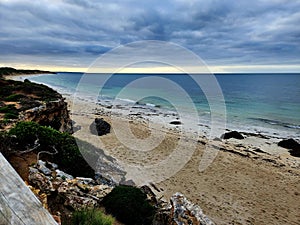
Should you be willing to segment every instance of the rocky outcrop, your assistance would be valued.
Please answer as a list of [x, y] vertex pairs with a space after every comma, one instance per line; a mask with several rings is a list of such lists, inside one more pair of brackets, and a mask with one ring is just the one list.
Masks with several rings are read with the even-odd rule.
[[163, 204], [160, 208], [154, 219], [153, 225], [214, 225], [214, 222], [207, 217], [199, 206], [189, 201], [183, 194], [179, 193], [175, 193], [171, 198], [169, 204]]
[[101, 118], [96, 118], [90, 126], [90, 130], [92, 134], [100, 136], [110, 133], [110, 129], [111, 127], [109, 123], [105, 121]]
[[41, 125], [45, 126], [49, 126], [53, 128], [62, 132], [67, 132], [71, 133], [72, 131], [72, 122], [69, 116], [69, 112], [67, 107], [67, 103], [65, 102], [63, 98], [60, 99], [56, 101], [52, 101], [45, 103], [41, 104], [40, 106], [29, 109], [22, 113], [22, 117], [21, 115], [22, 120], [38, 122]]
[[239, 139], [244, 139], [243, 135], [236, 131], [230, 131], [232, 132], [228, 132], [222, 135], [221, 138], [222, 139], [228, 139], [232, 138]]
[[45, 126], [49, 126], [57, 130], [64, 132], [72, 132], [72, 122], [69, 115], [67, 104], [61, 94], [50, 88], [44, 85], [31, 82], [28, 80], [23, 81], [25, 82], [10, 80], [0, 79], [0, 120], [3, 118], [7, 120], [5, 123], [0, 123], [0, 129], [6, 130], [14, 126], [14, 124], [20, 121], [33, 121]]
[[300, 145], [296, 140], [292, 139], [285, 139], [287, 140], [283, 140], [278, 143], [278, 146], [285, 148], [290, 149], [291, 156], [292, 155], [298, 157], [300, 157]]
[[171, 213], [171, 218], [173, 218], [173, 224], [180, 225], [192, 225], [196, 224], [205, 225], [213, 225], [214, 223], [203, 213], [201, 208], [199, 206], [192, 203], [188, 200], [186, 198], [183, 194], [179, 193], [175, 193], [171, 198], [171, 206], [172, 204]]
[[[30, 167], [29, 178], [30, 185], [32, 185], [37, 193], [39, 198], [47, 205], [47, 199], [55, 199], [58, 195], [60, 200], [64, 206], [72, 209], [77, 210], [83, 209], [89, 207], [93, 208], [98, 207], [103, 197], [112, 191], [114, 185], [109, 185], [108, 182], [103, 182], [103, 179], [99, 180], [95, 180], [90, 178], [84, 178], [78, 177], [74, 178], [70, 175], [63, 172], [58, 169], [56, 164], [43, 162], [40, 159], [35, 167]], [[45, 193], [48, 198], [41, 199]]]

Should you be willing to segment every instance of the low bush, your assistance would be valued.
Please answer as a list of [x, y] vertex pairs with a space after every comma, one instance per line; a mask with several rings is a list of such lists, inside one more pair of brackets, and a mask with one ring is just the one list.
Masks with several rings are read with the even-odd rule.
[[8, 104], [10, 105], [6, 105], [0, 108], [0, 113], [18, 113], [18, 111], [15, 106], [14, 104]]
[[135, 187], [125, 186], [117, 186], [112, 192], [105, 196], [102, 202], [108, 213], [112, 214], [114, 216], [119, 220], [124, 223], [128, 225], [148, 225], [152, 224], [152, 221], [155, 213], [155, 209], [147, 200], [146, 194], [139, 189]]
[[72, 218], [72, 225], [111, 225], [114, 223], [114, 219], [112, 216], [106, 215], [102, 212], [100, 210], [94, 209], [87, 209], [89, 210], [76, 211], [73, 213]]
[[15, 105], [11, 104], [10, 104], [8, 105], [7, 105], [0, 107], [0, 113], [5, 113], [4, 118], [5, 119], [17, 119], [18, 117], [18, 113], [19, 115], [17, 108], [16, 110]]
[[8, 96], [3, 100], [8, 101], [20, 101], [20, 99], [25, 98], [27, 97], [21, 94], [13, 94]]
[[[47, 102], [49, 101], [53, 101], [63, 98], [60, 94], [49, 87], [45, 85], [32, 82], [26, 79], [24, 82], [18, 81], [0, 79], [0, 99], [2, 99], [6, 101], [18, 101], [24, 97], [29, 96], [31, 96], [33, 99]], [[18, 94], [15, 93], [20, 93]]]
[[33, 146], [37, 138], [40, 145], [37, 151], [45, 151], [54, 152], [54, 148], [59, 152], [51, 157], [51, 160], [59, 165], [62, 170], [75, 176], [94, 177], [94, 171], [85, 160], [81, 154], [77, 145], [76, 141], [74, 137], [67, 133], [62, 133], [52, 128], [48, 127], [42, 126], [34, 122], [18, 122], [15, 127], [14, 127], [9, 131], [9, 135], [13, 135], [16, 136], [19, 147], [29, 146]]
[[18, 114], [12, 113], [7, 113], [4, 115], [4, 119], [17, 119], [18, 118]]
[[7, 158], [15, 151], [14, 146], [15, 140], [16, 142], [15, 138], [7, 134], [9, 133], [2, 131], [0, 133], [0, 152]]

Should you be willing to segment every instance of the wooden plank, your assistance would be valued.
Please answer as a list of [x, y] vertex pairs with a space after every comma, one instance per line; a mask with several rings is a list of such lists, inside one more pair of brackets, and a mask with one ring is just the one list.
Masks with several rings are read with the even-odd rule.
[[58, 225], [48, 211], [44, 209], [42, 205], [35, 195], [31, 191], [10, 164], [6, 160], [0, 152], [0, 225], [54, 225]]

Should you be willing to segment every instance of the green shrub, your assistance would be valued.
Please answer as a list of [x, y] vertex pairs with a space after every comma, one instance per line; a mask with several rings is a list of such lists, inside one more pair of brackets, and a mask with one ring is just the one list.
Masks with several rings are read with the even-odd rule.
[[7, 132], [1, 131], [0, 132], [0, 151], [5, 157], [9, 157], [14, 150], [14, 147], [15, 139], [9, 135], [8, 134]]
[[18, 113], [18, 110], [16, 109], [14, 104], [11, 104], [4, 106], [0, 108], [0, 113]]
[[94, 171], [85, 160], [81, 154], [77, 145], [76, 141], [74, 137], [67, 133], [62, 133], [52, 128], [48, 127], [42, 126], [34, 122], [18, 122], [14, 128], [9, 131], [9, 135], [14, 135], [17, 137], [17, 141], [20, 147], [24, 146], [33, 145], [37, 137], [40, 145], [37, 151], [45, 151], [54, 152], [53, 147], [59, 152], [51, 157], [51, 160], [59, 165], [62, 170], [75, 176], [94, 177]]
[[18, 117], [18, 113], [19, 115], [17, 108], [16, 110], [15, 105], [11, 104], [10, 105], [6, 105], [2, 107], [0, 107], [0, 113], [5, 113], [4, 118], [5, 119], [17, 119]]
[[41, 103], [37, 100], [34, 99], [30, 97], [24, 96], [26, 97], [22, 98], [19, 100], [21, 107], [19, 110], [22, 111], [26, 111], [24, 110], [30, 109], [41, 106]]
[[16, 91], [21, 91], [28, 94], [32, 94], [38, 96], [39, 99], [46, 102], [53, 101], [60, 99], [62, 97], [60, 94], [49, 87], [45, 85], [32, 82], [26, 79], [15, 88]]
[[99, 210], [93, 209], [89, 209], [91, 210], [76, 211], [73, 213], [72, 218], [72, 225], [111, 225], [114, 223], [114, 219], [112, 216], [106, 215]]
[[124, 223], [128, 225], [148, 225], [152, 224], [153, 217], [155, 213], [155, 209], [147, 200], [146, 194], [145, 194], [139, 189], [135, 187], [125, 186], [117, 186], [112, 192], [105, 196], [102, 202], [108, 213], [112, 214], [114, 216], [119, 220]]
[[18, 114], [12, 113], [7, 113], [4, 115], [4, 119], [17, 119], [18, 118]]
[[8, 101], [20, 101], [20, 99], [25, 98], [23, 97], [27, 97], [21, 94], [13, 94], [11, 95], [10, 95], [3, 100]]

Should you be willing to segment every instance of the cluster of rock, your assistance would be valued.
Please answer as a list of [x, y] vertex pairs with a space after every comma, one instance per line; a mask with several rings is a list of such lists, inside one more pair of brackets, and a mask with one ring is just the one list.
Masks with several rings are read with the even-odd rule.
[[169, 204], [165, 204], [164, 208], [160, 208], [153, 221], [153, 225], [214, 225], [214, 222], [205, 215], [202, 210], [198, 205], [194, 204], [188, 200], [183, 194], [179, 193], [175, 193], [171, 198]]
[[194, 224], [207, 225], [214, 225], [214, 223], [204, 214], [202, 210], [198, 205], [194, 204], [188, 200], [187, 199], [183, 194], [179, 193], [175, 193], [171, 198], [171, 217], [174, 221], [173, 224], [180, 225], [190, 225]]
[[[84, 209], [88, 207], [94, 208], [100, 206], [102, 200], [106, 195], [112, 191], [116, 184], [106, 180], [102, 177], [96, 179], [76, 177], [76, 178], [59, 170], [56, 164], [39, 160], [35, 166], [29, 168], [29, 180], [31, 189], [39, 198], [45, 208], [48, 208], [48, 198], [54, 195], [58, 195], [62, 201], [64, 206], [76, 210]], [[177, 193], [172, 196], [169, 203], [159, 198], [154, 194], [149, 186], [144, 186], [140, 189], [147, 194], [149, 201], [156, 206], [158, 210], [153, 222], [153, 225], [213, 225], [214, 223], [203, 213], [201, 208], [187, 200], [185, 196], [180, 193]]]
[[171, 196], [169, 203], [162, 198], [157, 198], [157, 197], [149, 186], [144, 186], [140, 188], [145, 194], [146, 192], [148, 198], [152, 204], [156, 205], [157, 209], [157, 212], [155, 216], [152, 224], [155, 225], [214, 225], [215, 223], [204, 214], [202, 210], [198, 205], [194, 204], [190, 201], [181, 193], [178, 192]]
[[[289, 138], [290, 139], [284, 139], [278, 142], [277, 145], [284, 148], [289, 149], [290, 154], [295, 157], [300, 157], [300, 143], [297, 141], [293, 139]], [[223, 134], [220, 138], [223, 139], [228, 139], [232, 138], [237, 139], [244, 139], [244, 137], [240, 132], [236, 131], [231, 131]], [[264, 136], [260, 134], [257, 134], [256, 136], [267, 139], [269, 137]], [[248, 135], [250, 135], [249, 133]]]
[[33, 187], [35, 193], [38, 193], [38, 196], [45, 207], [47, 208], [47, 200], [49, 196], [54, 195], [59, 195], [60, 199], [62, 199], [64, 206], [71, 208], [75, 210], [79, 210], [87, 207], [91, 207], [93, 208], [98, 206], [104, 196], [111, 192], [114, 186], [103, 182], [103, 179], [96, 180], [89, 178], [73, 177], [69, 175], [58, 169], [56, 164], [46, 162], [39, 160], [37, 164], [33, 167], [29, 167], [29, 182]]

